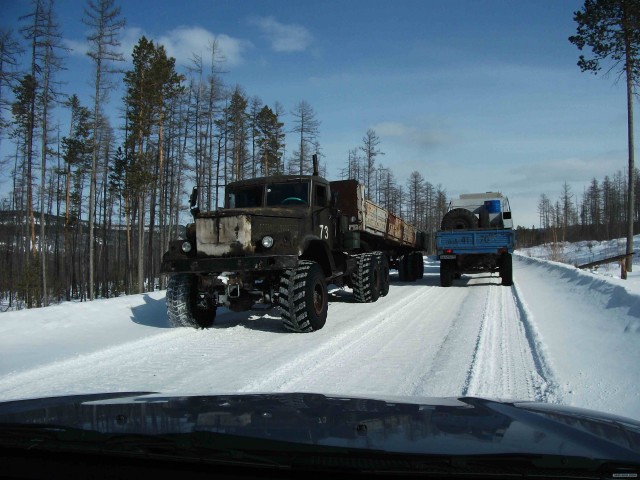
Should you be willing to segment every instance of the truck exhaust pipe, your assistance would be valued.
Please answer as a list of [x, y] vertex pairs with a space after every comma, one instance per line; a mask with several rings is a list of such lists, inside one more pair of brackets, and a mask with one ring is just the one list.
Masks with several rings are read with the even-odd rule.
[[313, 176], [319, 176], [318, 161], [317, 154], [313, 154], [312, 156], [313, 166]]

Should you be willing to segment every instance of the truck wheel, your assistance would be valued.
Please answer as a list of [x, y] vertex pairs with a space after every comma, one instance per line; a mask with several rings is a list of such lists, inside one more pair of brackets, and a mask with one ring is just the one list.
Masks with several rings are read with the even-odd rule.
[[379, 263], [373, 253], [365, 253], [357, 256], [357, 265], [353, 283], [353, 292], [355, 297], [358, 302], [363, 303], [374, 302], [378, 300], [381, 290], [381, 273], [378, 267]]
[[414, 265], [415, 279], [422, 279], [424, 275], [424, 264], [423, 257], [421, 252], [414, 252], [413, 257], [414, 255]]
[[398, 277], [401, 282], [407, 281], [407, 263], [404, 255], [403, 255], [399, 257], [397, 262], [398, 266]]
[[166, 299], [167, 311], [169, 320], [172, 326], [179, 327], [208, 328], [212, 326], [215, 320], [217, 307], [211, 298], [200, 296], [198, 289], [198, 280], [196, 275], [190, 274], [177, 274], [170, 277], [167, 286]]
[[479, 224], [478, 219], [471, 211], [463, 208], [454, 208], [444, 215], [441, 222], [441, 230], [473, 229], [477, 229]]
[[500, 262], [500, 274], [502, 281], [502, 286], [512, 286], [513, 284], [512, 254], [506, 253], [502, 255]]
[[399, 262], [398, 268], [400, 281], [404, 281], [408, 282], [416, 280], [415, 269], [415, 258], [410, 252], [401, 256], [398, 262]]
[[375, 254], [377, 259], [380, 271], [380, 296], [385, 296], [388, 294], [390, 285], [390, 272], [389, 261], [387, 255], [382, 252], [376, 252]]
[[279, 305], [285, 329], [295, 332], [310, 332], [322, 329], [326, 322], [328, 307], [328, 296], [327, 287], [323, 271], [317, 262], [302, 260], [297, 268], [285, 271], [281, 278], [279, 293]]
[[452, 286], [455, 272], [455, 267], [453, 263], [447, 260], [440, 260], [440, 283], [442, 287], [448, 287]]

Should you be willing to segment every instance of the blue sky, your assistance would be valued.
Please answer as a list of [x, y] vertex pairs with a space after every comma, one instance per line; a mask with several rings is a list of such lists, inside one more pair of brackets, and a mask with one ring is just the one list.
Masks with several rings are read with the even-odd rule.
[[[580, 52], [567, 39], [576, 32], [572, 14], [584, 4], [577, 0], [506, 1], [322, 0], [205, 1], [131, 0], [119, 2], [127, 22], [122, 44], [128, 60], [134, 44], [142, 34], [164, 45], [182, 69], [188, 64], [193, 52], [205, 54], [208, 41], [216, 38], [225, 58], [223, 80], [228, 86], [240, 85], [249, 96], [256, 96], [272, 108], [277, 100], [288, 112], [303, 99], [313, 107], [320, 122], [319, 139], [331, 179], [338, 178], [350, 150], [361, 145], [367, 129], [372, 128], [380, 138], [381, 164], [392, 169], [399, 183], [405, 183], [412, 171], [418, 170], [429, 183], [442, 186], [449, 196], [472, 192], [500, 191], [509, 197], [516, 225], [538, 225], [537, 205], [542, 192], [557, 200], [565, 180], [579, 197], [592, 178], [601, 179], [627, 167], [626, 104], [624, 85], [614, 76], [582, 74], [576, 64]], [[77, 93], [85, 104], [90, 104], [90, 64], [83, 52], [86, 32], [81, 20], [85, 0], [57, 0], [56, 8], [65, 42], [75, 50], [66, 58], [67, 69], [62, 75], [65, 93]], [[29, 10], [28, 0], [1, 0], [2, 26], [19, 29], [18, 17]], [[116, 109], [122, 96], [116, 90], [112, 96], [112, 107]], [[292, 120], [290, 115], [284, 117], [285, 125]]]

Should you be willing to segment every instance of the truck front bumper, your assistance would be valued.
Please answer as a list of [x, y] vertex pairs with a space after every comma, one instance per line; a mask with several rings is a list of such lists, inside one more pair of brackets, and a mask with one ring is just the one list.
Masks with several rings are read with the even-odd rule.
[[230, 257], [204, 258], [172, 258], [164, 256], [161, 266], [161, 273], [214, 273], [248, 271], [274, 271], [295, 268], [298, 264], [299, 258], [295, 255], [266, 255], [262, 256]]

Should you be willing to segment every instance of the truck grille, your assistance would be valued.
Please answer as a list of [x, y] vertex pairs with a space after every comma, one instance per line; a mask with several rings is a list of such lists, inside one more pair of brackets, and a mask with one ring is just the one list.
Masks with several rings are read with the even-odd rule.
[[252, 244], [251, 239], [251, 217], [247, 215], [239, 215], [235, 216], [196, 218], [196, 231], [197, 251], [199, 255], [219, 256], [244, 255], [253, 252], [255, 248]]

